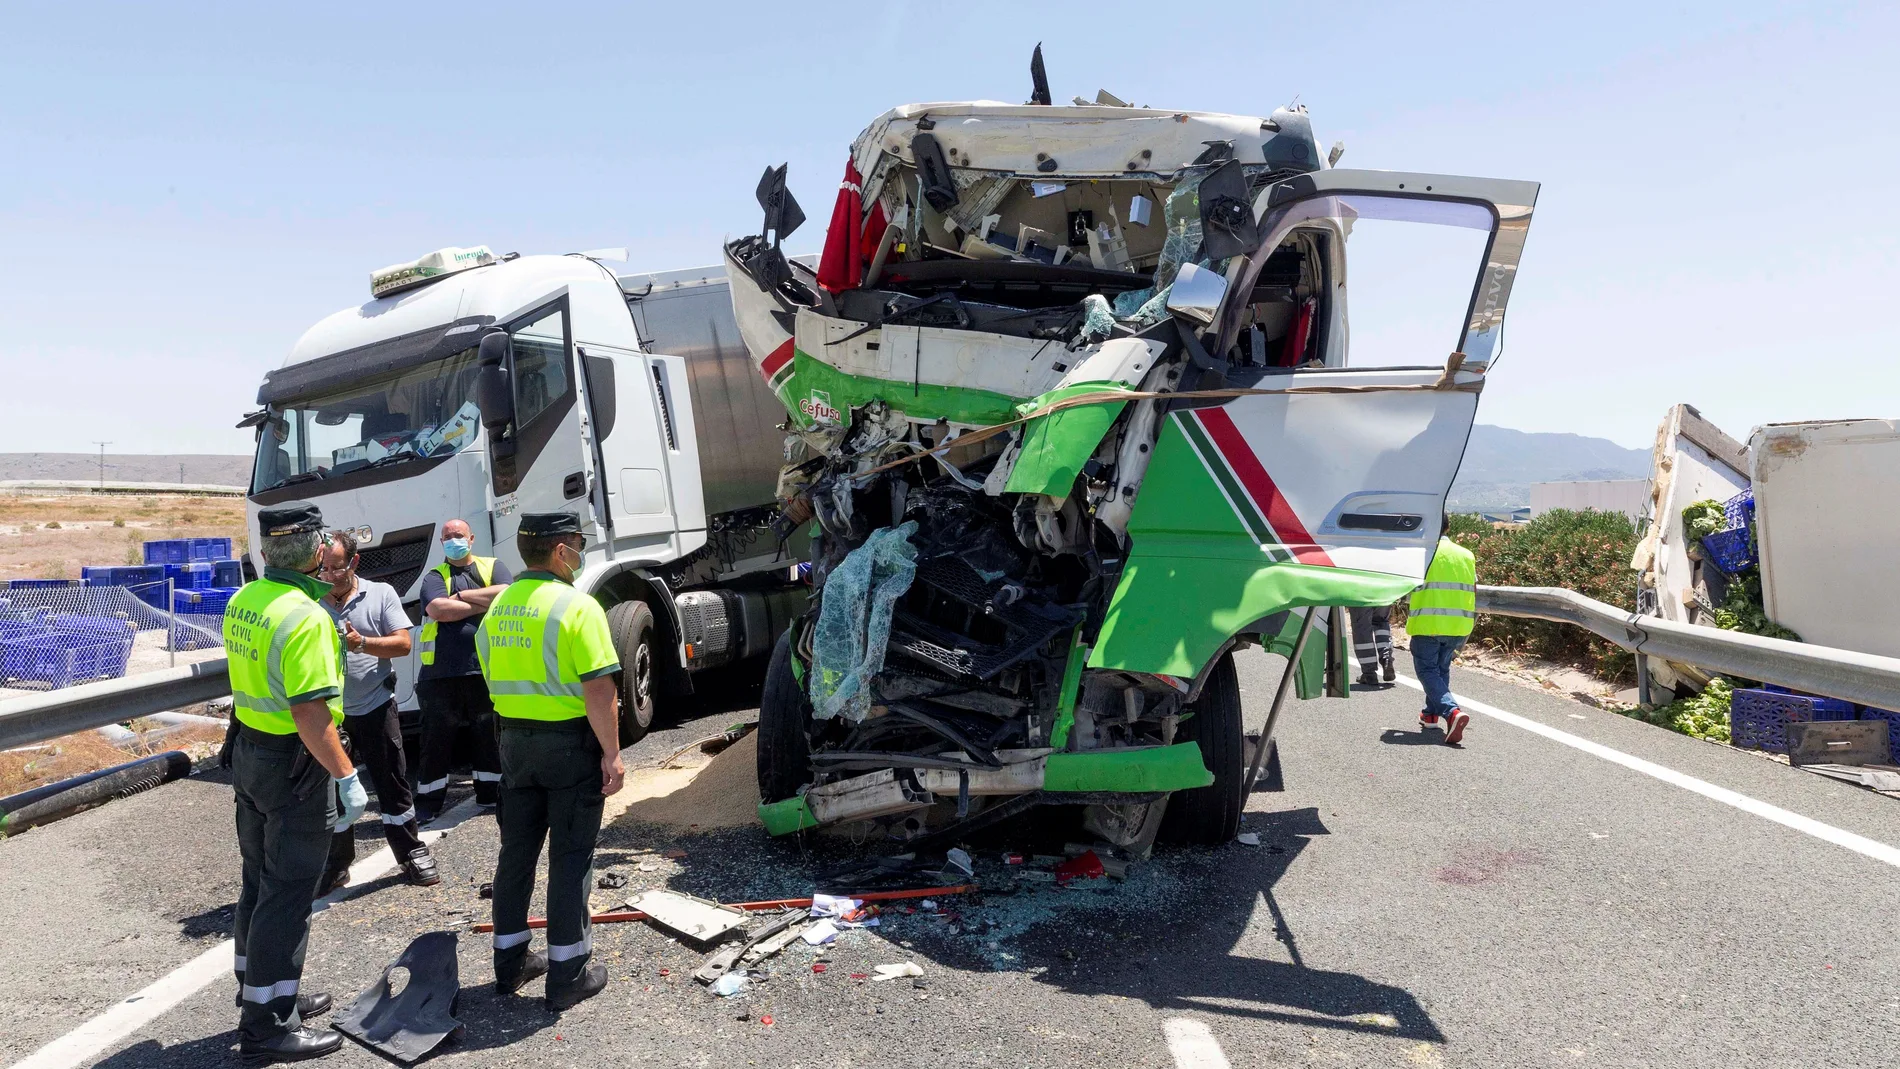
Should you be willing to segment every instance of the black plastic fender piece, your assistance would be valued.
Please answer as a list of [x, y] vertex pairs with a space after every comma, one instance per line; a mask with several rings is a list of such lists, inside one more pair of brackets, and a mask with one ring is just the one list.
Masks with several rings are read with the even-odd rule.
[[[426, 933], [413, 941], [375, 984], [361, 994], [334, 1024], [337, 1029], [360, 1042], [408, 1065], [425, 1056], [446, 1039], [460, 1036], [464, 1025], [454, 1016], [460, 996], [456, 933], [446, 931]], [[398, 968], [407, 970], [408, 981], [401, 991], [391, 995], [391, 973]]]

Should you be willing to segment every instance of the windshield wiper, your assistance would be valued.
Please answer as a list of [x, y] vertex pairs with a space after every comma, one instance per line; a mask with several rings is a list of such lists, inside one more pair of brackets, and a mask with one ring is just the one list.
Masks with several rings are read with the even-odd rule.
[[317, 480], [327, 477], [327, 471], [320, 469], [313, 469], [309, 471], [290, 476], [272, 485], [271, 489], [287, 486], [307, 481]]

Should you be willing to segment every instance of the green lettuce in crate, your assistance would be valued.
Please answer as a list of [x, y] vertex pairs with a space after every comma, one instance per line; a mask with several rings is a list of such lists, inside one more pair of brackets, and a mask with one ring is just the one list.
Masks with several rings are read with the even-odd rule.
[[1683, 510], [1682, 520], [1685, 531], [1691, 539], [1698, 541], [1704, 537], [1724, 530], [1727, 522], [1723, 503], [1712, 499], [1705, 499], [1694, 503]]

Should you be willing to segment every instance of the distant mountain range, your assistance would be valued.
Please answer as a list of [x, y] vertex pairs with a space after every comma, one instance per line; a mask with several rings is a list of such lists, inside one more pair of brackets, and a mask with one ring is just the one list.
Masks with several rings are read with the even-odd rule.
[[[1531, 483], [1546, 481], [1646, 478], [1652, 461], [1649, 450], [1625, 448], [1605, 439], [1562, 433], [1533, 433], [1486, 425], [1476, 425], [1449, 501], [1454, 510], [1503, 509], [1529, 505]], [[248, 484], [253, 459], [248, 456], [204, 455], [141, 455], [107, 454], [105, 474], [109, 480], [202, 483], [239, 486]], [[92, 479], [99, 475], [99, 456], [81, 453], [0, 453], [0, 479]]]
[[[107, 453], [105, 457], [104, 477], [110, 481], [209, 484], [231, 486], [249, 485], [253, 461], [251, 456], [191, 454], [167, 455], [132, 455]], [[100, 476], [100, 456], [94, 453], [0, 453], [0, 480], [92, 480]]]
[[1647, 478], [1651, 471], [1651, 450], [1626, 448], [1608, 440], [1565, 433], [1534, 433], [1487, 425], [1476, 425], [1448, 502], [1453, 511], [1523, 507], [1530, 504], [1530, 483], [1553, 481]]

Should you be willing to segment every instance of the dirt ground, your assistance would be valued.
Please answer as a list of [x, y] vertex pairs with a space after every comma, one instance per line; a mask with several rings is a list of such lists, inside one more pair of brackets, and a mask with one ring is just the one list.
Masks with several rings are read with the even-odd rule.
[[214, 498], [179, 495], [73, 495], [41, 496], [0, 495], [0, 580], [23, 578], [80, 578], [82, 566], [143, 564], [141, 543], [147, 539], [231, 536], [235, 552], [242, 553], [247, 545], [243, 498]]

